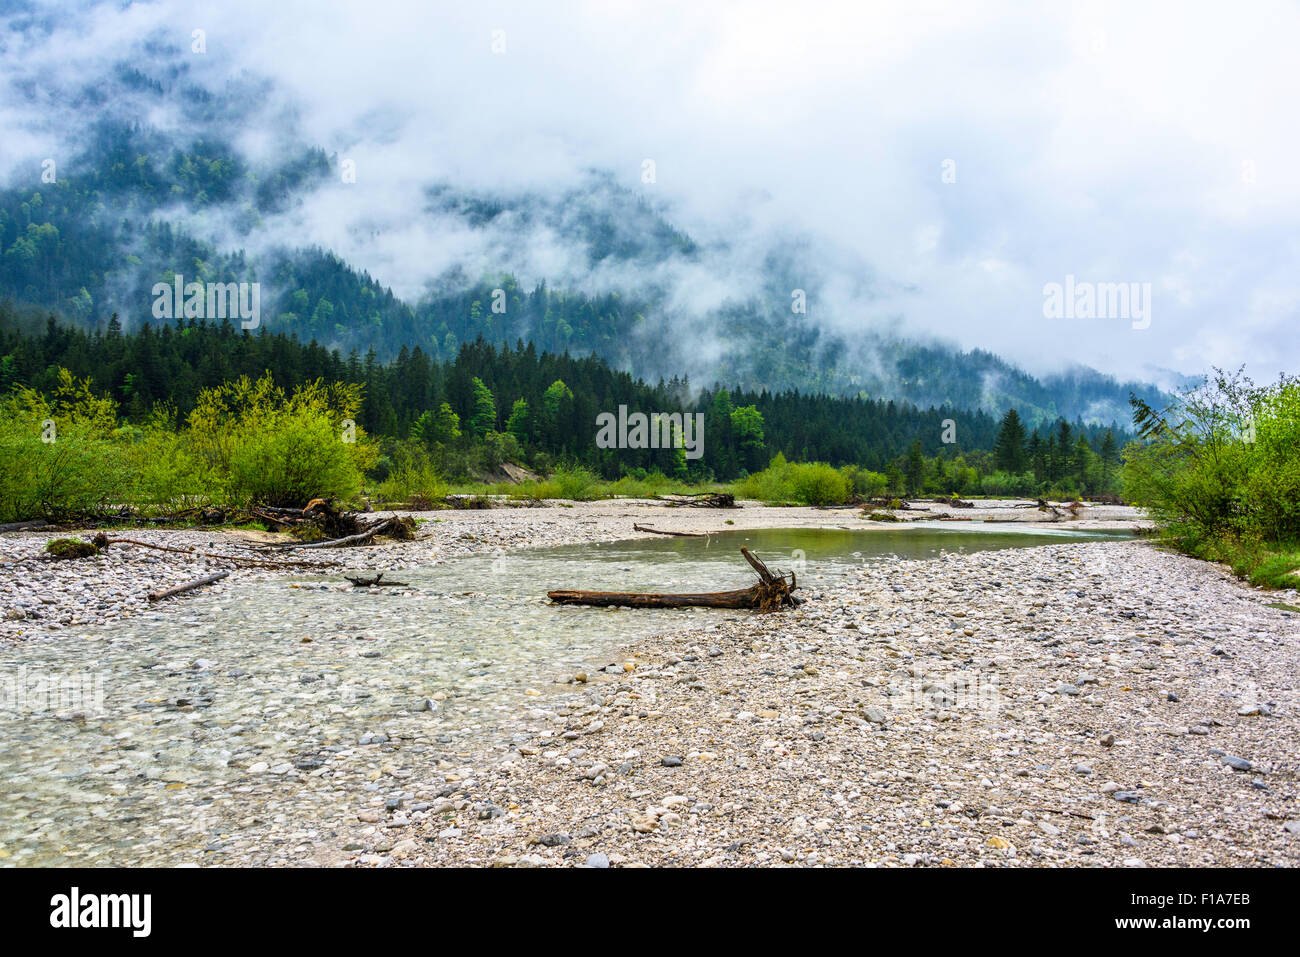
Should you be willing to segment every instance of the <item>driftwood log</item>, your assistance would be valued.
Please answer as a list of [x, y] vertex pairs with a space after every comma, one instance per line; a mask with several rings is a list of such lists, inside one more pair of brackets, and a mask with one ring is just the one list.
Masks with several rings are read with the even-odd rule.
[[662, 530], [634, 523], [632, 528], [636, 531], [674, 537], [682, 537], [705, 538], [709, 537], [707, 533], [698, 533]]
[[217, 573], [161, 591], [149, 593], [147, 597], [150, 602], [158, 601], [170, 597], [182, 594], [213, 583], [229, 576], [229, 571], [222, 571]]
[[22, 521], [0, 525], [0, 533], [7, 532], [37, 529], [47, 526], [47, 522], [41, 518], [36, 520]]
[[797, 586], [794, 572], [775, 574], [744, 546], [740, 548], [741, 553], [758, 574], [760, 581], [748, 588], [708, 593], [684, 593], [678, 594], [606, 592], [571, 590], [554, 590], [547, 593], [549, 599], [558, 604], [574, 604], [603, 607], [618, 606], [637, 608], [670, 608], [701, 607], [771, 611], [800, 604], [803, 600], [792, 595]]

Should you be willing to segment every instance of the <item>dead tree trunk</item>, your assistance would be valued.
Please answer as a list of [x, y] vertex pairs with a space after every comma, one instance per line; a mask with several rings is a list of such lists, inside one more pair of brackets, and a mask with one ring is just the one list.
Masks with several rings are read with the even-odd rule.
[[748, 588], [709, 593], [682, 593], [678, 594], [606, 592], [571, 590], [557, 590], [548, 592], [548, 598], [558, 604], [575, 604], [600, 607], [619, 606], [634, 608], [668, 608], [701, 607], [771, 611], [800, 604], [803, 600], [792, 595], [796, 587], [795, 573], [773, 574], [760, 559], [743, 546], [741, 553], [758, 574], [760, 581]]

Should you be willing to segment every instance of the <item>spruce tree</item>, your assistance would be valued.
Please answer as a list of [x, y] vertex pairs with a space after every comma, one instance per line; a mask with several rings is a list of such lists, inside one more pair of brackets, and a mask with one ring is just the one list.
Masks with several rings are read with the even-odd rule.
[[1003, 419], [993, 448], [995, 469], [1015, 474], [1021, 474], [1026, 469], [1025, 430], [1016, 409], [1010, 408]]

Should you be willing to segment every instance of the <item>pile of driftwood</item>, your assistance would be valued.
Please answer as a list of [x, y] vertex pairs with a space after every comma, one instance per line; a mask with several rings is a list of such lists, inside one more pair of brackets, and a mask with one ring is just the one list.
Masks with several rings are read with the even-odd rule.
[[742, 546], [740, 552], [758, 574], [760, 580], [748, 588], [709, 593], [682, 593], [678, 594], [606, 592], [571, 590], [554, 590], [547, 593], [549, 599], [558, 604], [571, 604], [606, 607], [619, 606], [634, 608], [671, 608], [700, 607], [772, 611], [801, 604], [803, 600], [792, 595], [797, 585], [794, 572], [773, 574], [757, 556]]
[[282, 550], [345, 547], [369, 543], [375, 536], [382, 535], [403, 540], [414, 538], [414, 521], [408, 517], [377, 518], [367, 513], [339, 510], [330, 501], [315, 499], [302, 509], [261, 507], [249, 511], [253, 517], [296, 535], [306, 540], [262, 546], [264, 550]]
[[737, 508], [734, 495], [729, 493], [704, 492], [700, 493], [663, 495], [655, 497], [671, 507], [733, 508]]
[[933, 503], [947, 505], [955, 509], [970, 509], [974, 508], [974, 502], [962, 500], [956, 497], [947, 498], [943, 497], [937, 497], [933, 499]]
[[1017, 503], [1011, 508], [1036, 508], [1040, 511], [1050, 513], [1054, 520], [1065, 517], [1067, 513], [1070, 518], [1077, 518], [1082, 510], [1087, 507], [1081, 502], [1076, 499], [1058, 506], [1040, 498], [1033, 503]]
[[872, 507], [889, 509], [895, 511], [930, 511], [930, 509], [912, 505], [906, 499], [884, 496], [874, 496], [868, 498], [861, 504], [863, 508]]

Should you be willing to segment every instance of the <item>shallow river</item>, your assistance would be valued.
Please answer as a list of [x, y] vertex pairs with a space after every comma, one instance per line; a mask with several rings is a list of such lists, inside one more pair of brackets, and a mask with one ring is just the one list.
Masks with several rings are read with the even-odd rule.
[[727, 533], [707, 539], [666, 538], [500, 553], [391, 574], [409, 587], [355, 590], [335, 576], [247, 583], [174, 601], [153, 614], [0, 650], [0, 865], [311, 862], [357, 826], [357, 808], [378, 795], [410, 805], [422, 771], [461, 767], [508, 743], [507, 719], [566, 687], [555, 682], [613, 661], [618, 649], [641, 637], [706, 617], [715, 620], [749, 613], [710, 610], [638, 611], [551, 606], [544, 597], [549, 587], [641, 591], [704, 591], [748, 586], [755, 578], [737, 550], [744, 543], [775, 570], [796, 570], [800, 594], [811, 596], [864, 561], [1120, 537], [1041, 528], [988, 529], [978, 523], [949, 523], [892, 528], [771, 530]]

